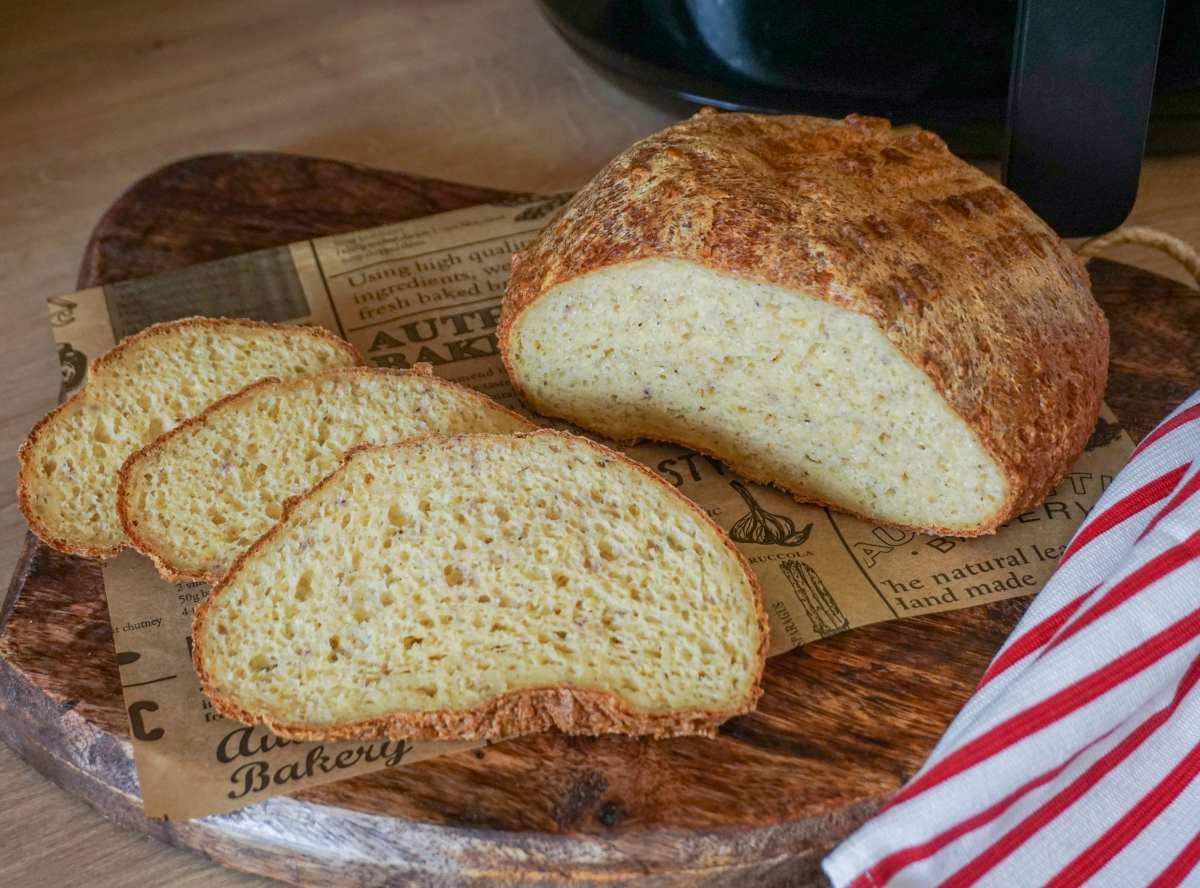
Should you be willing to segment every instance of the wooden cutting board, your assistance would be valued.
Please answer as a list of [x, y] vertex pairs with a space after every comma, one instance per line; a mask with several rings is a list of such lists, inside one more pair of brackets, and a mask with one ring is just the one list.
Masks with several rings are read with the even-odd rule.
[[[1023, 599], [856, 629], [768, 661], [760, 710], [725, 725], [718, 740], [533, 737], [326, 786], [226, 815], [179, 823], [150, 822], [142, 816], [100, 572], [95, 563], [50, 551], [30, 535], [0, 612], [0, 736], [33, 766], [120, 823], [197, 851], [230, 866], [301, 884], [610, 884], [617, 881], [646, 885], [823, 884], [818, 861], [827, 850], [873, 812], [921, 763], [1027, 605]], [[135, 185], [99, 222], [83, 260], [78, 286], [93, 286], [296, 240], [393, 222], [487, 200], [497, 192], [327, 161], [272, 154], [230, 154], [193, 158], [167, 167]], [[1137, 439], [1200, 384], [1200, 294], [1162, 277], [1103, 261], [1091, 263], [1096, 293], [1112, 325], [1113, 347], [1108, 401]]]

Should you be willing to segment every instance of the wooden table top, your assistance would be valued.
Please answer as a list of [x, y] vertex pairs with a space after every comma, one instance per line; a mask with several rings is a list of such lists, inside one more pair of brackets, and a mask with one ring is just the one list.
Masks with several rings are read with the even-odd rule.
[[[215, 0], [204, 4], [16, 2], [0, 9], [0, 80], [6, 87], [0, 115], [0, 268], [6, 277], [0, 295], [10, 328], [31, 330], [33, 335], [12, 337], [0, 351], [0, 505], [0, 568], [9, 574], [25, 530], [12, 496], [16, 447], [35, 420], [54, 404], [58, 386], [57, 363], [44, 317], [44, 297], [71, 291], [85, 243], [101, 212], [134, 180], [170, 160], [215, 150], [254, 149], [296, 152], [515, 190], [555, 190], [578, 185], [625, 145], [689, 113], [687, 105], [650, 101], [620, 91], [580, 62], [546, 25], [528, 0], [480, 2], [409, 2], [350, 7], [318, 3], [256, 3]], [[264, 884], [115, 826], [38, 775], [0, 745], [0, 884], [39, 886], [76, 884], [85, 872], [90, 886], [124, 885], [132, 873], [144, 884], [235, 886]], [[1153, 225], [1200, 245], [1200, 154], [1148, 159], [1131, 222]], [[1127, 248], [1107, 256], [1180, 278], [1180, 270], [1158, 254]]]

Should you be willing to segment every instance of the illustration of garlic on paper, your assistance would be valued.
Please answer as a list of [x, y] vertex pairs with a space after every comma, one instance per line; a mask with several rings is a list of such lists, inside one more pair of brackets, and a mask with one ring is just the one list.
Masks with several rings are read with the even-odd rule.
[[754, 498], [749, 489], [739, 481], [735, 480], [730, 482], [731, 487], [742, 497], [749, 509], [748, 513], [737, 521], [729, 530], [729, 537], [736, 542], [794, 547], [802, 545], [807, 541], [813, 526], [811, 522], [798, 531], [790, 517], [769, 512], [761, 507]]

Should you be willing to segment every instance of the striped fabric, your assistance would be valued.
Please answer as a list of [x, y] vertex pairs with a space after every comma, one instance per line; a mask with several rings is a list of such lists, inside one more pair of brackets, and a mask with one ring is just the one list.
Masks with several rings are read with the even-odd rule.
[[979, 686], [915, 777], [872, 819], [824, 860], [825, 871], [837, 888], [1008, 886], [1153, 886], [1200, 885], [1200, 661], [1200, 396], [1198, 392], [1142, 441], [1071, 542], [1053, 576], [987, 670]]

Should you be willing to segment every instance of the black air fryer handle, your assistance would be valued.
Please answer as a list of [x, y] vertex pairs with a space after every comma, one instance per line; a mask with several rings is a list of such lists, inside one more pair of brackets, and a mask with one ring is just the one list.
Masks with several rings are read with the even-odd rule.
[[1165, 0], [1020, 0], [1012, 61], [1007, 128], [1009, 136], [1003, 180], [1062, 236], [1096, 235], [1116, 228], [1126, 218], [1135, 200], [1150, 110]]

